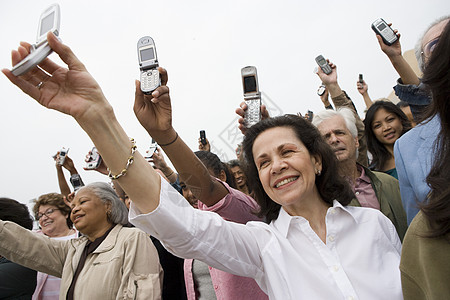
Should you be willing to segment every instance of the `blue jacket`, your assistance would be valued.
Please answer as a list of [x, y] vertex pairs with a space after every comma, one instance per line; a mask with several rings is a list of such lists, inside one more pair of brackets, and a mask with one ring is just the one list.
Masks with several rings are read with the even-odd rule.
[[403, 206], [406, 212], [408, 226], [419, 210], [417, 204], [425, 200], [430, 189], [426, 182], [426, 178], [428, 175], [432, 166], [435, 153], [434, 149], [436, 140], [441, 128], [440, 123], [440, 119], [437, 115], [427, 123], [425, 122], [420, 124], [406, 133], [399, 139], [395, 142], [394, 149], [395, 162], [400, 186], [400, 190]]

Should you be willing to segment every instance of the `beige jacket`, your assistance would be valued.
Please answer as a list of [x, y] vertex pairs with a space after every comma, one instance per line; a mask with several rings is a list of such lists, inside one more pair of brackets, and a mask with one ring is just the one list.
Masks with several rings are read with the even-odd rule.
[[[163, 272], [160, 266], [157, 252], [150, 239], [144, 232], [136, 228], [125, 228], [120, 225], [116, 225], [106, 238], [92, 254], [88, 255], [83, 269], [78, 278], [74, 293], [74, 299], [161, 299], [161, 291]], [[0, 221], [0, 254], [10, 260], [35, 270], [53, 275], [61, 278], [60, 299], [65, 299], [75, 271], [87, 241], [86, 236], [66, 241], [58, 241], [25, 229], [11, 222]]]

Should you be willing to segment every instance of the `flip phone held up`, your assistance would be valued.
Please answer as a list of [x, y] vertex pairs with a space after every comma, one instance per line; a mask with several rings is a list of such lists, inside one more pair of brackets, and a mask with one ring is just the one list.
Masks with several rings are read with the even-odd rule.
[[242, 79], [243, 87], [244, 100], [247, 105], [247, 109], [244, 116], [245, 124], [246, 127], [249, 128], [261, 120], [261, 93], [260, 95], [258, 80], [256, 67], [252, 66], [248, 66], [241, 69], [241, 75]]
[[47, 32], [53, 32], [57, 36], [59, 35], [60, 27], [60, 9], [58, 4], [53, 4], [46, 9], [41, 15], [40, 17], [36, 41], [36, 43], [32, 45], [30, 50], [30, 54], [17, 64], [13, 67], [11, 71], [13, 75], [18, 76], [23, 75], [43, 61], [46, 57], [52, 53], [53, 51], [49, 45], [47, 39]]
[[153, 40], [149, 35], [144, 37], [140, 38], [137, 44], [138, 58], [140, 69], [140, 85], [141, 91], [145, 94], [151, 94], [155, 89], [159, 87], [161, 83], [160, 76], [158, 69], [159, 65], [157, 57], [156, 49], [155, 44]]

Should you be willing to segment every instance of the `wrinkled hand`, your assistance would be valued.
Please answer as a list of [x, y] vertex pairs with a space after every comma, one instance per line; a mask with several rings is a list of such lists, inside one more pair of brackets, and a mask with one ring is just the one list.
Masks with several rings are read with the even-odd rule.
[[[242, 134], [245, 135], [247, 129], [245, 125], [245, 121], [244, 118], [245, 112], [247, 109], [248, 108], [246, 103], [245, 102], [241, 102], [240, 107], [235, 110], [235, 113], [240, 117], [238, 120], [238, 127]], [[265, 105], [263, 103], [261, 106], [261, 120], [263, 120], [269, 118], [270, 118], [269, 114]]]
[[357, 89], [360, 94], [363, 95], [368, 92], [368, 86], [364, 80], [363, 81], [361, 84], [358, 80], [357, 83]]
[[201, 151], [205, 151], [210, 152], [210, 147], [211, 149], [210, 145], [209, 140], [206, 138], [205, 137], [206, 143], [205, 145], [202, 144], [201, 139], [200, 137], [198, 140], [198, 149]]
[[[381, 50], [391, 59], [402, 55], [402, 53], [400, 41], [400, 35], [398, 32], [398, 30], [394, 30], [394, 33], [397, 35], [398, 39], [395, 43], [390, 46], [386, 45], [383, 41], [381, 36], [380, 35], [376, 35], [376, 37], [380, 46]], [[392, 26], [392, 22], [387, 25]]]
[[[42, 105], [48, 108], [56, 110], [72, 116], [77, 120], [89, 120], [99, 114], [99, 111], [104, 111], [104, 107], [110, 107], [97, 83], [78, 59], [69, 47], [61, 43], [53, 33], [47, 33], [47, 39], [50, 46], [67, 65], [68, 69], [60, 66], [47, 58], [42, 63], [25, 74], [17, 77], [12, 74], [10, 70], [4, 69], [2, 71], [12, 83], [19, 87], [24, 92], [36, 100]], [[17, 64], [29, 54], [30, 50], [30, 44], [22, 42], [17, 51], [12, 50], [12, 62], [13, 66]], [[40, 88], [37, 86], [42, 82]], [[50, 76], [45, 73], [46, 71]]]
[[322, 82], [325, 86], [328, 86], [333, 84], [337, 84], [337, 69], [336, 65], [335, 65], [327, 59], [327, 61], [329, 64], [332, 70], [333, 71], [329, 74], [328, 75], [325, 73], [323, 71], [320, 67], [317, 68], [317, 72], [316, 73], [319, 77]]
[[169, 88], [166, 86], [168, 79], [167, 71], [159, 66], [158, 70], [161, 78], [161, 86], [156, 89], [151, 95], [145, 95], [140, 88], [140, 83], [137, 79], [134, 85], [136, 85], [134, 109], [135, 114], [141, 124], [152, 137], [160, 144], [165, 144], [173, 140], [173, 137], [168, 137], [166, 133], [172, 131], [172, 115], [171, 100], [169, 94]]

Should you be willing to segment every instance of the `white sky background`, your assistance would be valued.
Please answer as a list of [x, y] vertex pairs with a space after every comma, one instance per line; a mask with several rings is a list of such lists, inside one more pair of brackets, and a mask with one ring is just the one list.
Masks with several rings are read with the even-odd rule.
[[[258, 70], [260, 89], [285, 113], [291, 113], [322, 110], [323, 106], [316, 92], [321, 80], [313, 72], [316, 56], [320, 53], [338, 65], [338, 81], [354, 101], [360, 114], [364, 111], [363, 99], [355, 88], [358, 74], [363, 73], [372, 99], [387, 97], [397, 78], [396, 73], [380, 49], [370, 25], [375, 19], [382, 17], [400, 30], [403, 50], [411, 49], [427, 25], [440, 16], [450, 13], [449, 0], [409, 1], [265, 1], [201, 1], [197, 0], [139, 1], [80, 1], [59, 1], [61, 12], [61, 38], [75, 53], [99, 83], [126, 132], [137, 141], [138, 148], [143, 154], [150, 144], [150, 139], [135, 117], [132, 108], [134, 100], [134, 80], [139, 78], [136, 44], [140, 36], [151, 35], [155, 41], [160, 65], [168, 69], [173, 109], [174, 127], [191, 148], [196, 150], [199, 130], [204, 129], [209, 140], [222, 156], [232, 160], [237, 142], [225, 133], [221, 136], [232, 144], [230, 149], [219, 136], [232, 124], [232, 132], [237, 125], [234, 110], [242, 100], [240, 68], [253, 64]], [[84, 157], [94, 144], [71, 117], [43, 108], [13, 85], [1, 74], [0, 142], [0, 195], [12, 198], [25, 203], [41, 194], [59, 191], [54, 163], [51, 156], [63, 146], [71, 148], [69, 153], [85, 183], [108, 180], [94, 171], [83, 171]], [[3, 1], [0, 5], [0, 23], [2, 42], [0, 48], [0, 67], [10, 68], [10, 50], [16, 48], [21, 40], [35, 42], [39, 17], [42, 11], [55, 1]], [[58, 59], [53, 53], [51, 59]]]

